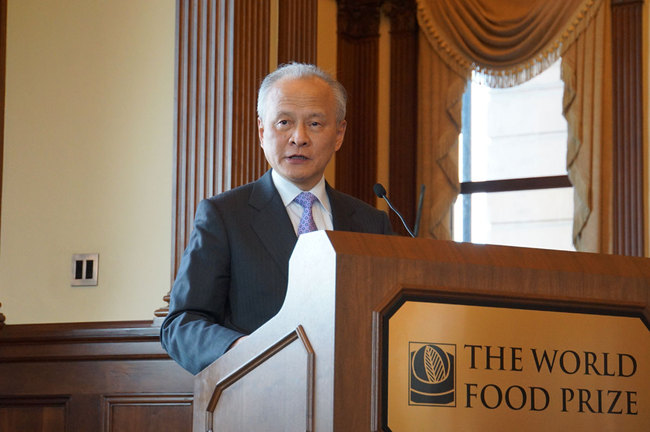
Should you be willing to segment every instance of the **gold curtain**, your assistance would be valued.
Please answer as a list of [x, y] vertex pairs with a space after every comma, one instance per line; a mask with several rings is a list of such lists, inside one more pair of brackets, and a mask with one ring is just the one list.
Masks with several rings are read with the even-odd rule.
[[562, 78], [565, 85], [563, 105], [563, 111], [568, 123], [568, 136], [567, 167], [570, 179], [574, 187], [574, 206], [573, 239], [576, 249], [582, 251], [612, 253], [611, 232], [612, 210], [612, 193], [610, 183], [603, 180], [612, 178], [612, 166], [602, 161], [612, 161], [612, 128], [611, 27], [610, 8], [608, 3], [600, 8], [592, 23], [564, 53], [562, 57]]
[[458, 175], [458, 136], [460, 132], [461, 124], [462, 97], [467, 80], [456, 73], [447, 66], [434, 51], [420, 40], [419, 49], [418, 86], [418, 147], [417, 170], [418, 184], [426, 185], [426, 194], [423, 202], [427, 204], [422, 213], [420, 224], [423, 232], [422, 236], [447, 240], [451, 238], [451, 208], [460, 190]]
[[491, 87], [506, 87], [523, 83], [541, 72], [557, 60], [562, 53], [584, 29], [603, 0], [563, 0], [559, 1], [531, 0], [418, 0], [418, 19], [428, 42], [446, 64], [460, 75], [469, 77], [469, 71], [474, 70]]
[[[593, 169], [600, 166], [604, 140], [610, 131], [602, 126], [606, 108], [602, 104], [609, 69], [605, 69], [608, 58], [602, 51], [608, 40], [603, 25], [607, 24], [607, 7], [600, 6], [608, 0], [565, 0], [561, 1], [535, 0], [417, 0], [420, 31], [419, 87], [418, 178], [429, 187], [426, 198], [428, 205], [421, 222], [426, 236], [442, 239], [451, 238], [450, 211], [459, 191], [458, 172], [458, 135], [460, 131], [461, 97], [473, 70], [476, 78], [491, 87], [508, 87], [522, 83], [535, 76], [566, 54], [575, 62], [563, 64], [563, 79], [574, 81], [565, 86], [564, 110], [569, 124], [570, 147], [567, 164], [571, 179], [584, 182], [585, 187], [576, 188], [576, 223], [574, 227], [574, 239], [577, 248], [594, 249], [594, 242], [585, 240], [585, 227], [600, 233], [602, 221], [587, 222], [593, 217], [594, 193], [602, 200], [601, 190], [594, 191], [599, 175], [592, 176]], [[587, 79], [586, 75], [593, 74], [599, 66], [601, 77]], [[589, 113], [582, 101], [597, 103]], [[593, 127], [600, 127], [595, 133]]]

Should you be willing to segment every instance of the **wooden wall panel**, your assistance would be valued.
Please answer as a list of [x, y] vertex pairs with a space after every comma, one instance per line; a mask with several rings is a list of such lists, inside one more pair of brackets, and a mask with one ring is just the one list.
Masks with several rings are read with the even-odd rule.
[[68, 398], [5, 398], [0, 397], [0, 431], [5, 432], [58, 432], [65, 431], [66, 414]]
[[192, 423], [192, 398], [174, 395], [149, 395], [143, 396], [135, 395], [116, 395], [106, 397], [104, 409], [105, 417], [105, 432], [119, 432], [128, 430], [151, 431], [176, 431], [187, 430], [187, 425]]
[[[417, 111], [418, 97], [417, 85], [418, 61], [418, 30], [415, 0], [392, 0], [387, 3], [386, 11], [390, 19], [390, 102], [389, 187], [391, 203], [399, 209], [409, 226], [413, 229], [416, 217], [417, 195], [419, 191], [417, 187], [417, 123], [418, 115]], [[393, 229], [402, 235], [408, 235], [397, 216], [392, 211], [390, 215]]]
[[336, 188], [374, 205], [376, 200], [373, 190], [377, 177], [378, 142], [377, 137], [378, 113], [378, 59], [380, 8], [383, 1], [369, 0], [360, 1], [346, 0], [338, 0], [338, 15], [337, 76], [348, 92], [347, 127], [344, 144], [338, 152], [336, 160]]
[[643, 256], [645, 251], [644, 216], [644, 201], [646, 197], [644, 188], [643, 113], [643, 87], [642, 22], [643, 0], [612, 0], [613, 100], [613, 187], [614, 195], [613, 218], [614, 254], [634, 256]]
[[279, 21], [278, 26], [280, 30], [278, 33], [278, 64], [288, 63], [292, 61], [315, 64], [317, 60], [317, 42], [318, 0], [279, 0]]
[[[198, 2], [178, 0], [177, 5], [177, 39], [176, 90], [177, 98], [175, 128], [175, 138], [173, 182], [174, 186], [173, 194], [174, 210], [172, 217], [173, 231], [172, 242], [173, 258], [172, 273], [175, 273], [184, 246], [188, 240], [191, 221], [197, 204], [198, 196], [203, 194], [205, 172], [200, 164], [197, 168], [196, 162], [198, 158], [206, 159], [206, 152], [213, 157], [215, 153], [220, 154], [223, 150], [211, 146], [206, 149], [201, 145], [206, 142], [197, 139], [197, 134], [207, 134], [213, 142], [214, 124], [210, 122], [214, 117], [214, 112], [200, 114], [196, 113], [206, 109], [207, 102], [204, 97], [213, 102], [215, 95], [214, 88], [206, 89], [205, 73], [197, 59], [205, 55], [206, 51], [215, 52], [215, 46], [199, 45], [200, 35], [205, 35], [207, 30], [200, 27], [209, 25], [215, 26], [216, 12], [216, 2]], [[208, 120], [206, 133], [202, 126], [206, 117]], [[206, 72], [214, 78], [214, 68]], [[208, 13], [212, 14], [208, 20]]]
[[233, 25], [233, 38], [232, 56], [228, 60], [233, 63], [232, 77], [233, 81], [232, 115], [232, 139], [229, 143], [232, 147], [232, 174], [231, 187], [242, 185], [257, 179], [267, 170], [267, 165], [258, 140], [256, 106], [257, 90], [263, 78], [269, 71], [270, 2], [255, 0], [231, 0], [234, 8]]
[[258, 143], [256, 127], [256, 93], [260, 80], [268, 73], [269, 29], [269, 3], [250, 0], [178, 0], [177, 21], [177, 92], [174, 186], [173, 277], [188, 239], [197, 205], [200, 200], [256, 179], [267, 169]]
[[[164, 430], [191, 431], [193, 388], [193, 376], [170, 359], [162, 349], [159, 340], [159, 329], [150, 322], [114, 322], [110, 323], [45, 324], [33, 325], [6, 325], [0, 331], [0, 428], [1, 432], [61, 431], [72, 432], [105, 431], [135, 432]], [[167, 429], [161, 425], [173, 425], [173, 429]]]

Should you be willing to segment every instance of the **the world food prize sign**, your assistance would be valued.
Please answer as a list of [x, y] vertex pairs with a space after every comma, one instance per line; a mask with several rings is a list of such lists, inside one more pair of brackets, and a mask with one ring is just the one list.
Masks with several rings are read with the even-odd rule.
[[409, 369], [409, 405], [443, 406], [456, 407], [456, 346], [452, 344], [434, 343], [425, 343], [409, 342], [409, 349], [410, 354]]
[[395, 432], [477, 430], [546, 432], [550, 430], [571, 431], [604, 431], [631, 432], [650, 431], [650, 334], [646, 325], [638, 318], [588, 314], [407, 301], [390, 317], [385, 382], [386, 402], [385, 429]]

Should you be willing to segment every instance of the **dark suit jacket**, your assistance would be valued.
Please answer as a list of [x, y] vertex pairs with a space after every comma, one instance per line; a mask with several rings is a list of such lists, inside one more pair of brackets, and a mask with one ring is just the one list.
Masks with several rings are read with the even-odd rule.
[[[161, 342], [171, 357], [189, 371], [196, 374], [223, 354], [236, 339], [255, 330], [277, 313], [284, 301], [288, 280], [288, 262], [297, 240], [295, 231], [269, 171], [257, 181], [204, 200], [199, 204], [188, 246], [184, 253], [171, 294], [170, 309], [161, 329]], [[327, 185], [335, 230], [387, 234], [392, 234], [389, 220], [386, 214], [355, 198], [332, 189]]]

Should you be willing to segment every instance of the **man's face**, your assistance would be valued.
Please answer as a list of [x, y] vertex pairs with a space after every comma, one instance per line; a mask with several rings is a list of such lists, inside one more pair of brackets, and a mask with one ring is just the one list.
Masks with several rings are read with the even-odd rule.
[[267, 95], [265, 119], [258, 119], [258, 131], [261, 144], [268, 162], [277, 173], [303, 190], [308, 190], [315, 186], [321, 178], [329, 161], [333, 155], [342, 145], [346, 127], [346, 121], [336, 122], [336, 101], [333, 92], [327, 83], [316, 77], [307, 78], [286, 78], [276, 82]]

